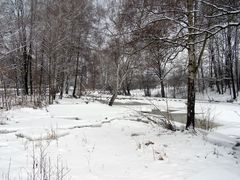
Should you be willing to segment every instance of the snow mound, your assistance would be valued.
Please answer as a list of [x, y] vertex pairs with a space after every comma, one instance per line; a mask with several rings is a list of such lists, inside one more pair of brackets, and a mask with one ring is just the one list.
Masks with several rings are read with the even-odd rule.
[[235, 139], [225, 135], [215, 132], [213, 132], [209, 133], [209, 134], [205, 136], [205, 140], [206, 140], [216, 145], [228, 147], [234, 147], [237, 143], [237, 141]]
[[211, 167], [213, 168], [208, 168], [201, 172], [187, 179], [188, 180], [219, 180], [239, 180], [239, 174], [238, 176], [235, 172], [229, 171], [229, 170], [218, 167]]
[[48, 132], [43, 135], [36, 135], [38, 134], [33, 135], [28, 133], [19, 133], [15, 134], [16, 136], [16, 137], [20, 138], [24, 138], [30, 141], [34, 141], [49, 140], [55, 140], [65, 136], [69, 135], [69, 132], [60, 132], [50, 131]]

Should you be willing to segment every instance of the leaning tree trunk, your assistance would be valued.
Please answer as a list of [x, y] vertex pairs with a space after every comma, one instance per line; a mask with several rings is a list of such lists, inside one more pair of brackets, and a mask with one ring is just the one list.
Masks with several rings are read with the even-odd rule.
[[120, 76], [119, 75], [120, 67], [121, 66], [117, 65], [117, 69], [116, 76], [117, 74], [116, 79], [116, 86], [113, 92], [113, 94], [108, 104], [110, 106], [112, 106], [114, 102], [117, 97], [119, 89], [120, 89], [123, 82], [123, 78], [122, 81], [122, 83], [120, 83], [120, 78], [119, 80]]
[[126, 70], [126, 71], [120, 79], [120, 75], [118, 74], [120, 74], [119, 70], [120, 72], [120, 68], [119, 64], [117, 68], [117, 72], [116, 75], [117, 73], [116, 82], [116, 86], [113, 92], [113, 94], [108, 104], [110, 106], [112, 106], [114, 102], [117, 97], [119, 89], [121, 89], [123, 83], [126, 79], [128, 72], [128, 70]]
[[114, 92], [110, 100], [108, 105], [111, 106], [112, 106], [114, 102], [117, 97], [118, 90], [117, 92], [117, 90], [115, 91]]

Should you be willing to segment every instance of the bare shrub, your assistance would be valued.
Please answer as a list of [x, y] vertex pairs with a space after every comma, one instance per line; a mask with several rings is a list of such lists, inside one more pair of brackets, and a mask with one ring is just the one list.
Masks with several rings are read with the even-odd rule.
[[160, 121], [157, 122], [165, 128], [173, 131], [176, 131], [176, 128], [173, 122], [173, 119], [169, 109], [168, 100], [169, 99], [165, 98], [166, 106], [166, 112], [161, 111], [157, 105], [155, 105], [151, 100], [150, 102], [155, 108], [158, 112], [163, 118], [160, 118]]
[[219, 126], [215, 123], [214, 122], [215, 117], [211, 115], [211, 110], [209, 107], [208, 109], [204, 111], [202, 108], [202, 113], [201, 117], [197, 119], [197, 127], [205, 130], [209, 130], [208, 131], [212, 129], [217, 126]]
[[31, 180], [64, 180], [68, 179], [68, 175], [70, 171], [70, 170], [62, 161], [60, 156], [57, 156], [57, 158], [54, 163], [53, 159], [49, 156], [47, 151], [49, 144], [50, 143], [48, 143], [44, 145], [43, 142], [40, 142], [37, 147], [38, 149], [37, 153], [35, 147], [34, 142], [33, 145], [32, 164], [32, 168], [28, 173], [28, 179]]
[[[30, 166], [19, 173], [18, 180], [26, 179], [27, 180], [66, 180], [71, 179], [69, 174], [70, 170], [66, 164], [62, 160], [61, 156], [57, 156], [55, 160], [49, 155], [47, 150], [49, 146], [49, 143], [43, 145], [43, 141], [37, 143], [36, 146], [34, 142], [33, 143], [31, 163]], [[11, 159], [9, 163], [8, 171], [6, 174], [2, 174], [1, 177], [2, 180], [17, 180], [16, 177], [12, 178], [14, 174], [11, 174]]]

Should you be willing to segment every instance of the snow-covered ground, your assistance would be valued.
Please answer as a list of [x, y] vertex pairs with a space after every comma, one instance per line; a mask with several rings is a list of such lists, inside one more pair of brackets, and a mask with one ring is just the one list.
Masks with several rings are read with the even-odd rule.
[[[40, 165], [46, 165], [46, 172], [50, 169], [52, 175], [61, 174], [65, 179], [80, 180], [125, 180], [186, 179], [190, 180], [207, 179], [240, 179], [240, 150], [238, 144], [240, 136], [240, 109], [238, 103], [209, 103], [205, 101], [198, 101], [196, 105], [198, 116], [207, 117], [220, 125], [209, 132], [202, 130], [197, 130], [197, 134], [189, 132], [170, 131], [151, 123], [147, 123], [147, 118], [138, 112], [149, 111], [157, 107], [161, 110], [166, 110], [166, 107], [175, 113], [186, 113], [186, 101], [181, 99], [174, 100], [158, 98], [128, 97], [121, 96], [116, 101], [116, 105], [111, 107], [97, 101], [93, 101], [89, 98], [82, 99], [70, 99], [66, 98], [58, 103], [42, 109], [16, 108], [7, 112], [2, 112], [0, 123], [0, 179], [6, 179], [15, 180], [26, 179], [34, 174], [39, 174]], [[96, 97], [104, 102], [109, 96]]]

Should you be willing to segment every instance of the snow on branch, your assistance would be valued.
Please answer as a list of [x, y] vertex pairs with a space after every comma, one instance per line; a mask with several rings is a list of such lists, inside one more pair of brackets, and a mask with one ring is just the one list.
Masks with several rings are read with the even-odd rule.
[[201, 1], [202, 3], [212, 7], [222, 12], [224, 12], [225, 15], [235, 14], [239, 14], [240, 13], [240, 9], [234, 10], [228, 10], [224, 8], [218, 6], [214, 4], [210, 3], [206, 1]]

